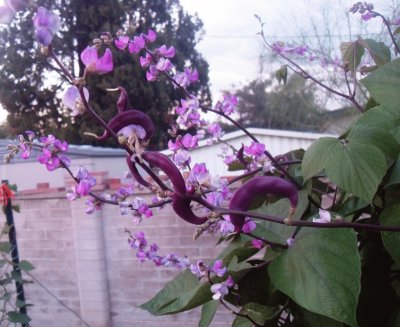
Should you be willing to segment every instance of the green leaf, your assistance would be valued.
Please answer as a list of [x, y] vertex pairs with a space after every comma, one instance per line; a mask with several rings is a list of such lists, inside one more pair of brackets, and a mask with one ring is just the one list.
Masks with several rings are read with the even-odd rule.
[[140, 306], [143, 309], [148, 311], [154, 315], [157, 315], [160, 310], [164, 307], [178, 299], [179, 297], [184, 295], [191, 291], [199, 286], [199, 282], [197, 278], [187, 269], [174, 278], [173, 280], [167, 283], [167, 285], [150, 300]]
[[305, 181], [317, 174], [321, 172], [324, 168], [330, 157], [332, 148], [334, 148], [338, 142], [337, 138], [329, 137], [323, 137], [314, 142], [307, 150], [305, 153], [302, 164], [302, 170], [303, 176]]
[[240, 313], [247, 315], [249, 317], [258, 324], [262, 326], [264, 325], [267, 320], [270, 320], [274, 318], [280, 311], [279, 307], [278, 306], [274, 307], [266, 306], [258, 303], [252, 302], [254, 303], [247, 303], [243, 308]]
[[243, 317], [237, 316], [232, 325], [232, 327], [253, 327], [253, 325], [249, 319]]
[[391, 53], [389, 48], [382, 42], [378, 42], [372, 39], [359, 39], [359, 43], [369, 52], [376, 65], [381, 66], [391, 61]]
[[212, 321], [220, 303], [220, 302], [215, 300], [211, 300], [202, 306], [201, 315], [198, 327], [208, 327]]
[[[389, 254], [399, 267], [400, 265], [400, 232], [381, 232], [383, 243], [385, 247]], [[391, 205], [386, 207], [385, 207], [380, 216], [380, 221], [382, 225], [400, 225], [400, 203], [395, 203]]]
[[243, 261], [249, 258], [255, 254], [258, 250], [251, 246], [246, 245], [248, 244], [249, 237], [241, 234], [241, 235], [236, 236], [234, 240], [232, 240], [230, 244], [218, 255], [217, 259], [222, 259], [225, 265], [229, 264], [233, 257], [237, 257], [239, 262]]
[[239, 161], [233, 161], [232, 163], [228, 164], [228, 171], [235, 171], [244, 170], [246, 167]]
[[380, 128], [386, 130], [390, 130], [397, 126], [398, 126], [400, 116], [400, 112], [394, 111], [390, 108], [382, 105], [381, 106], [373, 108], [364, 113], [360, 117], [355, 123], [355, 125], [365, 125]]
[[[256, 229], [252, 231], [252, 235], [253, 234], [268, 240], [272, 242], [278, 243], [285, 244], [287, 239], [293, 234], [295, 227], [270, 222], [266, 221], [258, 221]], [[288, 199], [282, 199], [278, 201], [271, 204], [268, 204], [255, 210], [255, 212], [273, 216], [278, 217], [288, 217], [289, 212], [290, 204]], [[293, 217], [294, 220], [299, 220], [307, 209], [309, 204], [308, 195], [307, 190], [302, 190], [298, 192], [299, 198], [297, 209]]]
[[400, 155], [399, 155], [394, 165], [388, 181], [385, 186], [385, 188], [391, 185], [399, 184], [400, 182]]
[[20, 272], [18, 271], [13, 270], [12, 272], [11, 270], [11, 276], [14, 280], [18, 282], [22, 282], [22, 277]]
[[360, 260], [355, 232], [349, 229], [337, 229], [333, 230], [308, 228], [300, 231], [295, 240], [295, 244], [272, 262], [268, 269], [272, 283], [281, 291], [290, 297], [298, 304], [310, 311], [345, 323], [351, 326], [357, 326], [356, 317], [357, 302], [361, 287], [360, 283], [361, 273]]
[[303, 321], [306, 327], [342, 327], [343, 325], [341, 322], [331, 319], [327, 317], [316, 314], [306, 310], [304, 310], [303, 317]]
[[362, 47], [358, 40], [353, 42], [342, 42], [340, 45], [340, 49], [342, 57], [344, 63], [348, 65], [349, 70], [354, 73], [359, 65], [361, 61], [361, 59], [365, 51], [363, 45]]
[[13, 323], [17, 323], [26, 324], [30, 322], [31, 320], [28, 315], [14, 311], [9, 311], [7, 313], [9, 321]]
[[279, 85], [282, 81], [285, 86], [287, 82], [288, 73], [288, 69], [287, 65], [283, 65], [275, 72], [275, 76], [278, 81]]
[[352, 142], [342, 142], [338, 141], [335, 146], [331, 148], [330, 157], [325, 166], [325, 172], [331, 181], [346, 191], [350, 192], [369, 203], [370, 203], [382, 179], [386, 172], [386, 162], [384, 154], [374, 146]]
[[400, 94], [400, 59], [396, 59], [382, 66], [369, 75], [361, 81], [362, 83], [368, 90], [377, 102], [399, 112]]
[[19, 264], [20, 269], [27, 272], [34, 270], [35, 268], [31, 263], [25, 260], [21, 260]]
[[11, 243], [9, 242], [0, 242], [0, 252], [6, 253], [10, 253], [12, 248]]
[[391, 158], [396, 158], [399, 152], [399, 145], [395, 139], [388, 130], [381, 128], [368, 125], [361, 123], [356, 123], [352, 128], [348, 136], [348, 140], [362, 144], [373, 145], [383, 152], [387, 156]]
[[12, 205], [12, 208], [15, 212], [20, 213], [20, 205]]

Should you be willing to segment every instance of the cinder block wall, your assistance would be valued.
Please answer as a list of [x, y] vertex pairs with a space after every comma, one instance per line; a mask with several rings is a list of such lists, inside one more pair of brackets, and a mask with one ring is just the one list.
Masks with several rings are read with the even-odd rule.
[[[84, 200], [69, 201], [65, 199], [65, 192], [47, 192], [44, 188], [41, 192], [34, 192], [30, 195], [19, 195], [15, 202], [21, 205], [21, 213], [14, 215], [21, 258], [31, 261], [36, 268], [32, 273], [34, 277], [58, 298], [80, 316], [92, 327], [125, 327], [144, 326], [153, 327], [198, 326], [200, 310], [171, 316], [155, 317], [136, 307], [152, 297], [170, 280], [180, 271], [172, 268], [157, 267], [150, 262], [140, 263], [135, 256], [135, 251], [128, 247], [125, 227], [133, 233], [140, 230], [144, 231], [149, 242], [156, 242], [160, 247], [160, 254], [174, 253], [181, 256], [186, 255], [194, 262], [199, 259], [210, 259], [221, 250], [215, 246], [216, 238], [206, 234], [194, 242], [192, 238], [195, 227], [176, 217], [168, 206], [161, 211], [155, 210], [152, 218], [145, 220], [139, 225], [134, 225], [131, 216], [120, 216], [117, 208], [108, 204], [102, 211], [92, 215], [85, 214]], [[85, 326], [74, 314], [52, 297], [37, 283], [37, 282], [25, 285], [27, 301], [35, 306], [27, 308], [32, 319], [31, 327], [53, 326], [62, 327]], [[212, 326], [230, 326], [233, 316], [223, 308], [217, 315]], [[142, 193], [140, 196], [149, 200], [151, 195]]]

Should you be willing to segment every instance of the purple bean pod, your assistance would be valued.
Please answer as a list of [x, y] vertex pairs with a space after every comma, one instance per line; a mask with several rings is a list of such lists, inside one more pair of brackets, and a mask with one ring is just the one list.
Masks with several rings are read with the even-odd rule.
[[152, 166], [160, 168], [167, 176], [170, 180], [173, 186], [174, 194], [173, 192], [172, 199], [173, 201], [172, 206], [177, 215], [186, 221], [192, 224], [200, 225], [207, 221], [207, 217], [200, 217], [193, 213], [191, 206], [190, 205], [192, 200], [186, 197], [186, 187], [185, 182], [179, 170], [173, 162], [166, 156], [160, 153], [156, 152], [148, 151], [143, 154], [142, 158], [146, 161]]
[[126, 90], [122, 87], [118, 87], [119, 91], [120, 91], [120, 95], [118, 100], [117, 103], [118, 112], [121, 113], [129, 109], [127, 108], [128, 102], [128, 98]]
[[[272, 194], [287, 198], [289, 199], [291, 205], [289, 213], [289, 217], [285, 219], [285, 223], [290, 224], [290, 223], [298, 202], [298, 192], [296, 187], [288, 181], [278, 177], [272, 176], [256, 176], [241, 186], [235, 193], [231, 199], [229, 206], [229, 209], [235, 210], [246, 211], [255, 197], [264, 194]], [[230, 217], [231, 221], [234, 225], [237, 232], [241, 230], [245, 220], [245, 216], [231, 214]]]
[[200, 217], [193, 213], [193, 211], [190, 205], [191, 201], [192, 200], [178, 194], [174, 194], [172, 197], [173, 200], [172, 205], [173, 209], [175, 212], [177, 214], [183, 219], [191, 224], [200, 225], [206, 222], [208, 218], [206, 217]]
[[[109, 121], [108, 125], [116, 134], [123, 128], [130, 125], [141, 125], [146, 132], [146, 134], [144, 138], [143, 141], [148, 141], [154, 133], [155, 129], [154, 125], [152, 121], [148, 115], [143, 112], [136, 110], [132, 109], [130, 110], [121, 112], [114, 117]], [[95, 138], [100, 141], [105, 140], [111, 136], [111, 135], [106, 129], [102, 136]]]
[[242, 163], [244, 166], [246, 170], [248, 164], [244, 158], [244, 147], [243, 143], [241, 147], [238, 151], [237, 154], [237, 158], [241, 164]]
[[135, 180], [140, 184], [150, 189], [151, 183], [147, 181], [142, 177], [138, 171], [134, 162], [132, 162], [131, 158], [132, 157], [128, 154], [126, 158], [126, 161], [132, 175]]
[[174, 192], [175, 194], [184, 195], [186, 192], [186, 187], [185, 182], [179, 170], [173, 162], [169, 158], [169, 157], [161, 153], [152, 151], [147, 151], [142, 154], [142, 158], [150, 164], [150, 165], [161, 169], [162, 172], [165, 173], [170, 180], [173, 186]]

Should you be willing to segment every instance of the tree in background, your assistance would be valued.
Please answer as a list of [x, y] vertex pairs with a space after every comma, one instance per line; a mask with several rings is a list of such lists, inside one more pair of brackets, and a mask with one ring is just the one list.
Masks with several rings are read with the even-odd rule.
[[[99, 37], [98, 31], [111, 31], [115, 33], [121, 28], [129, 35], [145, 32], [151, 27], [159, 34], [158, 41], [172, 45], [176, 48], [175, 62], [178, 69], [188, 66], [196, 67], [199, 72], [199, 81], [191, 91], [198, 93], [203, 100], [210, 100], [208, 84], [208, 64], [194, 48], [202, 33], [202, 22], [196, 17], [186, 13], [178, 0], [142, 1], [138, 0], [68, 1], [62, 0], [58, 1], [40, 0], [38, 4], [59, 12], [62, 20], [61, 38], [54, 41], [54, 50], [76, 77], [83, 75], [83, 67], [78, 55], [90, 44], [92, 40]], [[53, 64], [44, 55], [37, 59], [37, 49], [33, 43], [32, 14], [21, 12], [8, 29], [0, 30], [1, 45], [0, 50], [0, 102], [9, 113], [8, 124], [15, 135], [31, 128], [46, 133], [54, 133], [74, 144], [97, 144], [92, 138], [83, 135], [83, 132], [102, 133], [101, 129], [92, 125], [87, 118], [76, 120], [70, 117], [62, 106], [61, 99], [65, 85], [63, 79], [55, 74], [48, 74]], [[107, 94], [106, 88], [114, 88], [120, 85], [127, 89], [131, 107], [139, 109], [149, 114], [158, 128], [150, 146], [154, 148], [164, 147], [167, 140], [165, 132], [171, 119], [170, 112], [174, 103], [180, 99], [180, 95], [171, 86], [164, 83], [148, 83], [145, 78], [145, 73], [136, 60], [126, 53], [114, 52], [114, 59], [116, 68], [113, 73], [103, 77], [89, 76], [90, 104], [106, 121], [116, 113], [115, 100]]]
[[298, 76], [294, 75], [288, 79], [286, 85], [277, 85], [270, 79], [257, 79], [252, 81], [236, 92], [238, 99], [238, 111], [240, 115], [238, 121], [245, 126], [277, 129], [281, 129], [303, 131], [320, 131], [322, 124], [322, 111], [317, 102], [314, 92], [314, 87]]

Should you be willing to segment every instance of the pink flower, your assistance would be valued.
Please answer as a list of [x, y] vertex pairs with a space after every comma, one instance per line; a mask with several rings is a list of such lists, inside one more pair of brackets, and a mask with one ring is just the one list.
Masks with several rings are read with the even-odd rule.
[[319, 209], [319, 218], [313, 218], [313, 222], [322, 223], [327, 223], [331, 222], [331, 215], [329, 211], [321, 209]]
[[168, 48], [167, 49], [166, 45], [162, 45], [158, 50], [159, 54], [164, 57], [169, 58], [173, 58], [175, 55], [176, 50], [175, 49], [173, 46], [171, 46]]
[[148, 81], [155, 81], [157, 79], [158, 75], [158, 71], [155, 65], [150, 65], [149, 69], [146, 74], [146, 77]]
[[265, 145], [260, 143], [257, 143], [253, 141], [249, 147], [247, 146], [244, 147], [244, 151], [247, 155], [248, 154], [256, 156], [260, 156], [264, 153], [265, 149]]
[[129, 41], [129, 37], [127, 36], [119, 36], [114, 42], [115, 46], [120, 50], [124, 50], [128, 45]]
[[[72, 111], [70, 116], [76, 116], [83, 113], [85, 110], [85, 108], [82, 102], [82, 101], [78, 88], [74, 85], [69, 87], [63, 97], [62, 101], [65, 106]], [[89, 99], [89, 93], [88, 91], [84, 86], [83, 91], [87, 102]]]
[[37, 13], [33, 18], [33, 22], [35, 30], [35, 35], [37, 39], [42, 45], [47, 46], [51, 43], [54, 36], [58, 31], [60, 27], [60, 20], [57, 14], [50, 11], [43, 7], [39, 7]]
[[212, 133], [213, 138], [220, 138], [222, 135], [223, 134], [221, 126], [217, 123], [213, 123], [208, 127], [208, 131], [211, 135]]
[[149, 29], [147, 34], [143, 34], [141, 35], [146, 41], [147, 42], [152, 43], [156, 40], [157, 36], [156, 32], [150, 29]]
[[86, 67], [85, 71], [91, 73], [104, 74], [113, 71], [113, 61], [111, 50], [107, 48], [104, 53], [102, 57], [98, 58], [98, 52], [96, 48], [88, 46], [81, 54], [81, 59]]
[[169, 59], [162, 58], [161, 57], [156, 66], [157, 70], [162, 71], [169, 71], [173, 66]]
[[256, 223], [252, 220], [248, 218], [246, 218], [245, 223], [242, 227], [242, 232], [245, 233], [250, 233], [252, 231], [256, 228]]
[[252, 242], [251, 243], [252, 247], [259, 249], [262, 249], [264, 246], [264, 242], [262, 240], [254, 239], [250, 241]]
[[134, 53], [139, 53], [140, 50], [144, 48], [145, 44], [145, 40], [143, 36], [135, 36], [133, 39], [133, 41], [130, 41], [129, 44], [128, 50], [131, 54]]
[[227, 270], [226, 266], [223, 264], [222, 260], [216, 260], [212, 268], [212, 270], [217, 276], [222, 277], [223, 277]]
[[182, 145], [188, 150], [197, 148], [198, 146], [198, 138], [197, 136], [193, 136], [189, 133], [186, 133], [183, 137], [181, 141]]

